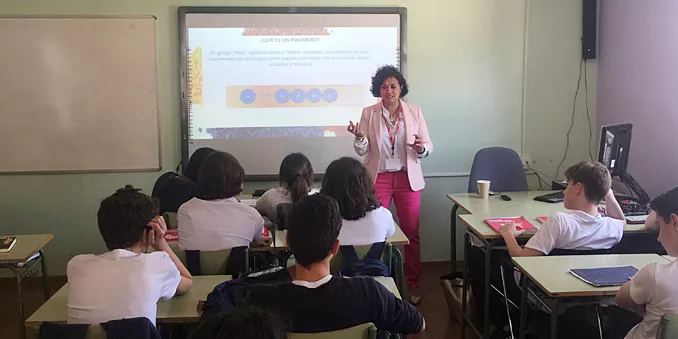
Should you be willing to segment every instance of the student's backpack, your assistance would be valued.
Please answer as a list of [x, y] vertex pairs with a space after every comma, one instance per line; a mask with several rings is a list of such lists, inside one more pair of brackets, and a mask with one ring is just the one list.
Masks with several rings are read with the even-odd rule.
[[381, 276], [388, 277], [390, 272], [386, 265], [383, 262], [381, 258], [385, 246], [385, 242], [373, 243], [369, 250], [363, 259], [359, 259], [354, 247], [349, 245], [340, 246], [340, 250], [342, 254], [344, 262], [342, 270], [343, 275], [348, 277], [359, 276]]
[[252, 285], [278, 283], [292, 280], [286, 268], [278, 266], [258, 271], [248, 273], [241, 278], [223, 282], [216, 286], [208, 295], [206, 300], [203, 305], [203, 312], [201, 319], [209, 316], [241, 305], [247, 296]]

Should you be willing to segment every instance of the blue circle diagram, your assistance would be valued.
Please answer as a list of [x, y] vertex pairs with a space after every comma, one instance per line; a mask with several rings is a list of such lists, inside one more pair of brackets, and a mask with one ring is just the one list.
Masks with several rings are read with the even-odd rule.
[[337, 100], [338, 94], [336, 89], [330, 88], [328, 88], [324, 90], [322, 94], [323, 98], [326, 102], [331, 103]]
[[308, 101], [312, 103], [316, 103], [320, 101], [322, 98], [322, 94], [320, 90], [316, 88], [313, 88], [307, 92], [307, 97]]
[[283, 104], [289, 101], [290, 95], [289, 91], [286, 89], [280, 89], [275, 92], [275, 99], [278, 103]]
[[302, 103], [306, 98], [306, 94], [303, 90], [299, 89], [296, 89], [291, 92], [291, 98], [293, 102], [298, 103]]
[[255, 101], [256, 97], [256, 96], [255, 92], [251, 89], [244, 89], [240, 94], [240, 100], [245, 104], [251, 104]]

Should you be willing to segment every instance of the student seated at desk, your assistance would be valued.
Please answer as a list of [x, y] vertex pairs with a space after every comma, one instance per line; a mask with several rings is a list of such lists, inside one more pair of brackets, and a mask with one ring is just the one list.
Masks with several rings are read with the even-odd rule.
[[243, 246], [248, 246], [252, 243], [256, 246], [266, 246], [270, 244], [271, 236], [262, 236], [264, 229], [264, 219], [255, 209], [239, 202], [236, 196], [242, 192], [244, 181], [244, 170], [235, 157], [228, 153], [217, 151], [208, 156], [205, 160], [199, 172], [198, 187], [198, 196], [181, 205], [178, 211], [178, 223], [179, 247], [184, 250], [217, 251]]
[[[500, 233], [504, 239], [509, 253], [512, 257], [548, 255], [553, 249], [585, 250], [608, 249], [619, 243], [623, 235], [625, 220], [623, 213], [611, 189], [611, 177], [606, 167], [600, 163], [582, 162], [567, 168], [565, 175], [569, 183], [564, 193], [564, 205], [569, 213], [556, 213], [547, 219], [522, 249], [514, 238], [522, 233], [513, 223], [502, 226]], [[606, 205], [607, 217], [601, 216], [598, 211], [598, 205], [604, 198]]]
[[198, 172], [205, 158], [216, 150], [208, 147], [204, 147], [196, 150], [191, 156], [187, 165], [183, 176], [173, 172], [166, 172], [158, 178], [153, 188], [151, 196], [159, 200], [159, 211], [160, 215], [169, 212], [176, 213], [181, 205], [197, 195]]
[[308, 195], [313, 178], [313, 170], [312, 165], [308, 158], [301, 153], [293, 153], [286, 156], [281, 163], [279, 173], [279, 187], [267, 190], [257, 201], [255, 207], [262, 215], [273, 221], [277, 221], [277, 205], [283, 203], [294, 203]]
[[[616, 295], [616, 301], [619, 306], [634, 312], [643, 317], [642, 322], [634, 327], [626, 336], [627, 339], [651, 339], [656, 338], [660, 322], [662, 316], [668, 313], [677, 314], [678, 312], [678, 261], [673, 261], [667, 265], [661, 264], [649, 264], [644, 267], [627, 283], [622, 286]], [[678, 187], [652, 200], [650, 205], [655, 215], [655, 227], [659, 232], [658, 239], [670, 256], [678, 256]]]
[[395, 225], [393, 217], [390, 211], [382, 206], [375, 196], [375, 188], [372, 180], [367, 170], [360, 161], [349, 157], [345, 157], [334, 161], [329, 165], [324, 176], [322, 187], [320, 192], [333, 198], [338, 202], [340, 212], [343, 220], [339, 238], [340, 245], [365, 245], [382, 242], [395, 233]]
[[[70, 260], [67, 266], [67, 273], [69, 286], [68, 305], [68, 322], [78, 324], [97, 324], [113, 320], [126, 318], [147, 317], [154, 325], [156, 320], [157, 302], [160, 298], [169, 299], [175, 295], [187, 292], [192, 287], [192, 279], [190, 274], [168, 245], [164, 238], [166, 227], [163, 217], [158, 216], [158, 208], [150, 197], [128, 185], [102, 201], [97, 216], [99, 229], [109, 251], [100, 255], [79, 255]], [[155, 252], [145, 253], [150, 245], [156, 248]]]
[[287, 234], [287, 242], [296, 259], [296, 263], [289, 271], [292, 281], [275, 284], [252, 285], [244, 303], [270, 308], [287, 317], [291, 323], [291, 332], [309, 333], [330, 331], [347, 328], [369, 322], [374, 323], [378, 329], [406, 334], [417, 333], [425, 329], [424, 319], [417, 309], [400, 299], [371, 277], [357, 277], [351, 278], [333, 277], [330, 273], [330, 261], [339, 249], [338, 237], [343, 224], [337, 201], [323, 194], [316, 194], [305, 198], [295, 204], [288, 217], [289, 227]]

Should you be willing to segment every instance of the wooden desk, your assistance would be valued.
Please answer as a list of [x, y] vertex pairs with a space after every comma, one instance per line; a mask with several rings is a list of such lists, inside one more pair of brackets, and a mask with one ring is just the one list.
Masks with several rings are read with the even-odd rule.
[[[169, 300], [159, 300], [157, 310], [157, 323], [193, 323], [199, 320], [200, 314], [197, 310], [198, 302], [206, 300], [207, 295], [221, 282], [230, 280], [232, 276], [224, 275], [219, 275], [215, 276], [193, 276], [193, 285], [190, 291], [183, 295], [177, 296]], [[34, 313], [25, 321], [25, 327], [37, 328], [44, 322], [68, 323], [67, 303], [69, 287], [67, 283]], [[376, 277], [375, 279], [398, 297], [402, 298], [393, 279], [389, 277]]]
[[553, 256], [535, 257], [522, 257], [512, 258], [512, 262], [549, 297], [555, 297], [606, 296], [615, 295], [621, 286], [603, 287], [596, 287], [586, 283], [569, 273], [569, 269], [621, 266], [629, 265], [639, 269], [650, 263], [658, 263], [669, 264], [668, 260], [656, 254], [610, 254], [606, 255]]
[[474, 193], [465, 193], [447, 194], [447, 198], [453, 203], [450, 218], [450, 251], [452, 264], [451, 273], [444, 276], [441, 278], [452, 280], [461, 276], [456, 267], [457, 212], [461, 208], [460, 214], [471, 214], [488, 217], [499, 217], [525, 215], [533, 215], [537, 216], [550, 215], [556, 212], [562, 212], [566, 211], [563, 202], [553, 204], [535, 201], [533, 197], [554, 192], [555, 191], [528, 191], [526, 192], [507, 192], [506, 194], [513, 199], [510, 201], [503, 201], [499, 195], [490, 196], [488, 199], [483, 199]]
[[30, 258], [32, 256], [42, 250], [42, 249], [47, 243], [53, 239], [53, 234], [36, 234], [34, 235], [16, 235], [16, 243], [10, 252], [4, 253], [0, 253], [0, 264], [4, 264], [15, 265], [27, 262]]
[[[251, 247], [249, 251], [279, 251], [288, 249], [286, 242], [286, 230], [274, 230], [275, 234], [274, 239], [276, 240], [269, 245], [271, 246], [263, 247]], [[396, 223], [394, 235], [386, 239], [387, 242], [389, 242], [394, 246], [403, 246], [409, 244], [409, 239], [405, 235], [398, 225]]]
[[[520, 338], [524, 338], [526, 318], [527, 296], [533, 286], [546, 296], [540, 299], [551, 311], [551, 338], [557, 338], [557, 321], [561, 303], [570, 300], [579, 303], [597, 303], [601, 298], [614, 296], [620, 287], [595, 287], [584, 282], [569, 273], [569, 269], [578, 268], [591, 268], [630, 265], [638, 269], [650, 263], [669, 264], [668, 260], [656, 254], [612, 254], [606, 255], [554, 256], [513, 258], [512, 262], [519, 268], [522, 274], [521, 318], [519, 328]], [[537, 298], [539, 294], [533, 293]]]
[[[461, 214], [471, 214], [458, 216], [464, 221], [463, 217], [479, 218], [483, 224], [477, 224], [477, 229], [487, 245], [485, 248], [488, 253], [491, 249], [491, 239], [501, 240], [498, 233], [484, 224], [483, 219], [487, 217], [526, 216], [526, 217], [550, 215], [556, 212], [566, 212], [563, 202], [554, 204], [535, 201], [533, 197], [550, 193], [554, 191], [528, 191], [526, 192], [510, 192], [504, 193], [510, 197], [512, 201], [503, 201], [499, 195], [491, 196], [487, 199], [483, 199], [474, 193], [468, 193], [448, 194], [447, 197], [453, 204], [450, 217], [450, 256], [452, 263], [451, 272], [441, 277], [441, 279], [451, 280], [464, 278], [464, 291], [461, 298], [466, 298], [468, 290], [467, 272], [458, 272], [456, 266], [457, 212], [461, 208]], [[462, 304], [461, 330], [463, 339], [465, 335], [465, 327], [468, 323], [474, 331], [482, 338], [489, 338], [489, 298], [485, 298], [484, 302], [483, 327], [482, 331], [475, 327], [466, 313], [465, 303]], [[485, 261], [485, 288], [484, 295], [489, 295], [489, 268], [490, 262], [488, 254]], [[474, 223], [475, 219], [470, 219], [464, 224]], [[465, 248], [465, 261], [469, 256]], [[465, 271], [469, 266], [466, 261]], [[529, 237], [526, 233], [523, 237]], [[535, 226], [538, 221], [534, 220]], [[483, 293], [482, 290], [476, 293]]]
[[[23, 301], [22, 280], [39, 262], [41, 265], [41, 272], [43, 283], [43, 289], [45, 300], [49, 299], [49, 293], [47, 281], [47, 272], [44, 252], [42, 251], [43, 247], [53, 239], [53, 234], [35, 234], [33, 235], [15, 235], [16, 242], [12, 250], [6, 253], [0, 253], [0, 268], [5, 268], [10, 270], [17, 280], [17, 287], [19, 299], [19, 309], [20, 321], [24, 321], [25, 315]], [[25, 338], [26, 334], [23, 326], [19, 326], [20, 338]], [[37, 257], [30, 259], [37, 254]]]
[[[459, 218], [466, 227], [477, 237], [482, 240], [497, 239], [502, 239], [501, 235], [485, 223], [484, 220], [488, 216], [476, 215], [460, 215]], [[548, 216], [550, 215], [518, 214], [511, 215], [502, 215], [505, 216], [523, 216], [535, 226], [535, 229], [522, 234], [519, 238], [530, 238], [541, 227], [541, 223], [535, 219], [539, 216]], [[649, 231], [641, 224], [625, 224], [624, 229], [624, 234], [641, 233], [648, 233]], [[499, 215], [495, 217], [503, 217]]]
[[[497, 195], [491, 196], [487, 199], [482, 199], [476, 194], [463, 193], [459, 194], [448, 194], [447, 197], [454, 203], [451, 214], [451, 255], [453, 266], [451, 273], [441, 278], [446, 279], [453, 279], [463, 277], [460, 273], [456, 272], [456, 240], [457, 216], [467, 228], [466, 234], [479, 240], [482, 249], [487, 253], [495, 246], [500, 246], [504, 244], [501, 235], [485, 223], [484, 219], [490, 217], [525, 216], [537, 229], [524, 233], [518, 237], [518, 241], [524, 243], [535, 233], [542, 224], [535, 219], [540, 216], [549, 216], [557, 212], [567, 212], [563, 203], [547, 203], [535, 201], [534, 197], [554, 192], [552, 191], [530, 191], [526, 192], [510, 192], [504, 193], [511, 197], [512, 201], [504, 201]], [[474, 330], [483, 338], [487, 338], [489, 334], [488, 322], [489, 316], [489, 298], [485, 298], [484, 308], [485, 312], [483, 316], [485, 326], [482, 332], [471, 325]], [[643, 234], [648, 232], [643, 225], [625, 225], [624, 234]], [[488, 296], [490, 292], [489, 279], [490, 266], [489, 256], [486, 256], [485, 265], [485, 288], [484, 295]], [[462, 334], [464, 329], [469, 319], [462, 318]], [[459, 208], [471, 214], [456, 215]], [[462, 314], [465, 314], [465, 307], [462, 307]], [[467, 238], [465, 244], [471, 243]], [[469, 285], [465, 283], [465, 289]], [[467, 261], [465, 267], [469, 266]]]
[[[200, 315], [197, 310], [198, 301], [206, 300], [207, 295], [220, 283], [231, 279], [230, 275], [216, 275], [214, 276], [194, 276], [192, 288], [188, 293], [177, 296], [169, 300], [159, 300], [157, 310], [157, 323], [177, 323], [196, 322]], [[67, 323], [68, 319], [67, 304], [69, 285], [66, 284], [33, 314], [25, 321], [26, 327], [38, 327], [43, 322]]]
[[535, 197], [546, 194], [556, 192], [554, 191], [528, 191], [526, 192], [509, 192], [503, 193], [513, 199], [510, 201], [503, 201], [499, 195], [490, 196], [488, 199], [481, 199], [477, 194], [471, 193], [448, 194], [447, 198], [462, 209], [468, 214], [492, 216], [523, 215], [549, 215], [555, 212], [562, 212], [566, 211], [563, 203], [546, 203], [533, 200]]
[[[403, 254], [405, 245], [409, 244], [409, 240], [397, 224], [396, 223], [394, 235], [385, 240], [394, 246], [393, 249], [392, 266], [394, 269], [393, 275], [397, 280], [397, 285], [402, 293], [406, 293], [404, 287], [405, 283], [404, 270], [404, 261]], [[274, 239], [270, 246], [264, 247], [251, 247], [248, 251], [255, 252], [260, 252], [269, 251], [276, 252], [287, 251], [288, 247], [286, 243], [286, 230], [275, 230]], [[289, 256], [281, 255], [282, 261], [286, 261]]]

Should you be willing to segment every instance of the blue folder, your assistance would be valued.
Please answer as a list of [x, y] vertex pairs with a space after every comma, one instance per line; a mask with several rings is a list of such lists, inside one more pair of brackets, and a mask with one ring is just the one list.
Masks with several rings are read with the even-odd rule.
[[598, 268], [576, 269], [570, 269], [570, 273], [585, 282], [596, 287], [620, 286], [629, 281], [629, 279], [635, 275], [639, 270], [632, 266], [618, 266], [616, 267], [604, 267]]

